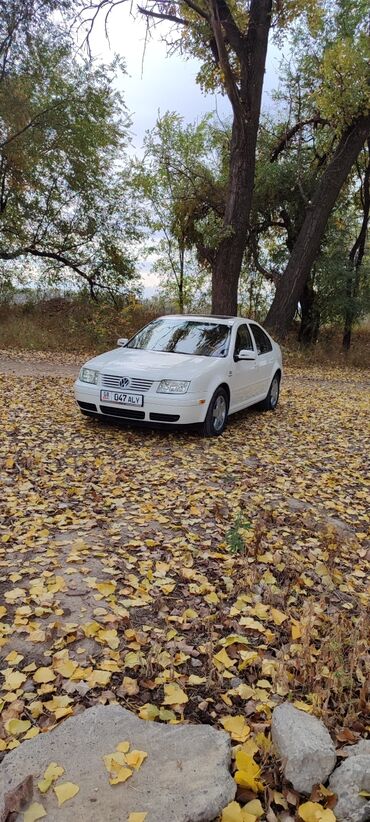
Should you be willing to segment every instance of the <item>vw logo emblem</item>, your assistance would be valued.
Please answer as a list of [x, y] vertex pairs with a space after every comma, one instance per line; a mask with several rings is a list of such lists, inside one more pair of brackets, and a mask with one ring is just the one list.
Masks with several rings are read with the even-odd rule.
[[127, 377], [122, 377], [119, 382], [119, 386], [122, 388], [126, 388], [129, 385], [130, 381]]

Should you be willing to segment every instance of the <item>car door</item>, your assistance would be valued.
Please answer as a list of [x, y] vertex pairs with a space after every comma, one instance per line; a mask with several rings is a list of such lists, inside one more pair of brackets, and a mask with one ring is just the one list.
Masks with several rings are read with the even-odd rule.
[[[256, 373], [257, 369], [256, 353], [254, 347], [253, 341], [247, 323], [243, 323], [238, 326], [236, 333], [233, 355], [232, 370], [232, 375], [230, 379], [231, 393], [231, 410], [237, 410], [251, 404], [256, 393], [258, 381]], [[241, 350], [249, 350], [255, 359], [247, 360], [237, 360], [238, 355]]]
[[256, 384], [256, 395], [260, 398], [265, 398], [269, 389], [273, 374], [273, 369], [275, 357], [271, 341], [263, 329], [255, 323], [251, 322], [249, 328], [254, 339], [257, 351]]

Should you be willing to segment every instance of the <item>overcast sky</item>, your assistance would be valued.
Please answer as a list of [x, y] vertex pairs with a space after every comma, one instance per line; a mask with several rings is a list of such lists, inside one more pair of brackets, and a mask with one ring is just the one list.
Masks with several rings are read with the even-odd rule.
[[[178, 112], [186, 122], [191, 122], [209, 111], [217, 111], [222, 120], [230, 115], [230, 105], [227, 99], [221, 95], [203, 94], [196, 82], [198, 63], [193, 59], [189, 61], [177, 54], [166, 57], [166, 46], [159, 38], [165, 24], [159, 24], [157, 37], [148, 40], [143, 60], [146, 27], [143, 18], [133, 19], [129, 12], [129, 4], [124, 4], [115, 9], [110, 16], [108, 26], [109, 44], [105, 35], [103, 14], [96, 22], [91, 40], [93, 55], [109, 61], [115, 52], [123, 57], [126, 63], [127, 75], [122, 77], [121, 87], [129, 110], [133, 116], [133, 134], [135, 148], [140, 149], [145, 131], [153, 127], [160, 110], [162, 114], [169, 110]], [[276, 85], [278, 63], [281, 55], [275, 47], [270, 45], [268, 62], [264, 86], [264, 107], [268, 108], [271, 101], [271, 91]]]
[[[105, 35], [103, 14], [96, 22], [91, 37], [91, 46], [93, 55], [105, 61], [110, 61], [115, 53], [125, 58], [127, 74], [121, 76], [119, 84], [133, 120], [132, 134], [134, 150], [139, 153], [142, 146], [145, 131], [154, 127], [159, 111], [162, 115], [167, 111], [176, 111], [183, 117], [185, 122], [193, 122], [207, 112], [216, 111], [221, 120], [227, 119], [231, 112], [229, 100], [221, 95], [203, 94], [195, 81], [199, 65], [195, 60], [187, 60], [176, 53], [166, 58], [166, 45], [159, 39], [167, 24], [160, 24], [157, 28], [158, 35], [148, 40], [144, 54], [145, 34], [146, 28], [144, 19], [133, 19], [129, 12], [129, 3], [117, 7], [111, 14], [108, 26], [109, 44]], [[278, 66], [281, 54], [276, 48], [270, 44], [264, 87], [263, 108], [268, 109], [271, 105], [271, 91], [276, 88]], [[157, 282], [157, 278], [145, 271], [148, 265], [144, 265], [142, 271], [146, 295], [150, 296]]]

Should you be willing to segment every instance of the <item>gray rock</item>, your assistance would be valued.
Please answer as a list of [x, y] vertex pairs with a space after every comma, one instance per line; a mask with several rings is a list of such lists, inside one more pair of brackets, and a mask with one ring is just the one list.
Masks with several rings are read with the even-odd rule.
[[289, 703], [285, 703], [275, 708], [272, 718], [272, 739], [279, 756], [282, 760], [285, 778], [290, 781], [295, 789], [300, 792], [309, 794], [316, 783], [324, 783], [336, 765], [336, 755], [334, 745], [327, 730], [321, 721], [315, 717], [297, 709]]
[[370, 791], [370, 755], [354, 755], [345, 760], [334, 772], [331, 777], [329, 783], [331, 790], [337, 795], [338, 800], [334, 810], [338, 822], [365, 822], [370, 819], [370, 802], [364, 797], [359, 796], [359, 791]]
[[[50, 819], [62, 822], [102, 822], [126, 822], [130, 812], [148, 812], [147, 822], [162, 822], [172, 820], [179, 822], [206, 822], [214, 819], [235, 796], [236, 786], [229, 772], [231, 749], [229, 735], [205, 725], [167, 725], [142, 720], [118, 705], [94, 707], [66, 720], [54, 730], [24, 742], [5, 757], [0, 767], [0, 820], [3, 814], [5, 796], [13, 791], [30, 773], [34, 780], [33, 800], [42, 803]], [[114, 752], [117, 743], [129, 740], [132, 748], [145, 751], [149, 754], [140, 768], [126, 782], [113, 786], [109, 785], [109, 777], [102, 756]], [[56, 784], [69, 781], [79, 785], [79, 793], [59, 809], [56, 797], [52, 787], [42, 796], [36, 786], [47, 766], [53, 761], [64, 767], [65, 771]], [[20, 821], [24, 815], [20, 814], [15, 818]]]
[[347, 757], [351, 757], [355, 756], [362, 755], [370, 756], [370, 739], [360, 739], [355, 745], [345, 746], [343, 750], [347, 755]]

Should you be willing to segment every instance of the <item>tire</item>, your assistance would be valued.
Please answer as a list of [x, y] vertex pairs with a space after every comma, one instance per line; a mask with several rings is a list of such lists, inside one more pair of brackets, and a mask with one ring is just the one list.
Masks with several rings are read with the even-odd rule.
[[223, 432], [227, 424], [229, 401], [228, 395], [224, 388], [218, 387], [214, 393], [209, 405], [206, 416], [201, 428], [202, 434], [207, 437], [220, 436]]
[[277, 372], [274, 376], [271, 383], [266, 399], [261, 402], [258, 406], [260, 410], [267, 411], [271, 411], [275, 410], [278, 404], [279, 397], [280, 383], [280, 374]]

